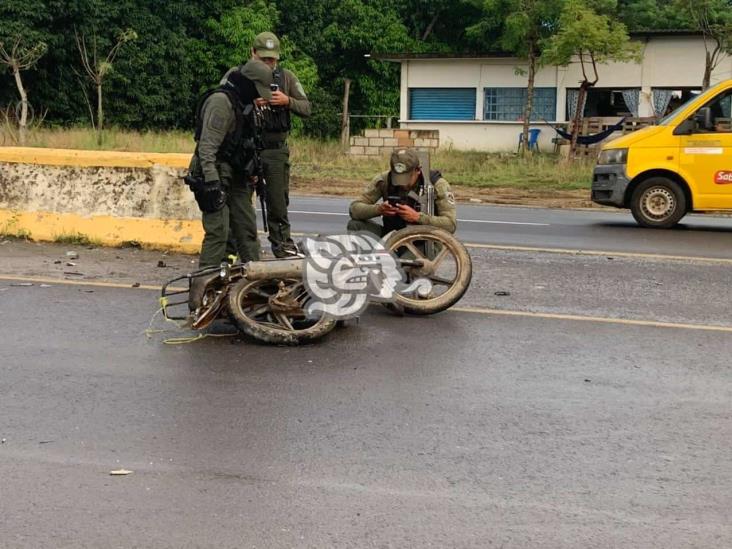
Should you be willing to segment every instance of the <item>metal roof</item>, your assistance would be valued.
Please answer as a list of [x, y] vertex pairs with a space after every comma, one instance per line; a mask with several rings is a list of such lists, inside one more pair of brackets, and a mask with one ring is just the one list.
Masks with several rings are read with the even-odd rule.
[[[472, 59], [499, 59], [517, 57], [513, 53], [500, 51], [492, 52], [462, 52], [458, 53], [428, 52], [414, 53], [404, 52], [382, 53], [370, 53], [369, 57], [380, 60], [399, 62], [408, 60], [457, 59], [469, 60]], [[678, 36], [701, 36], [702, 32], [688, 29], [659, 29], [657, 30], [642, 30], [634, 31], [629, 33], [631, 37], [638, 38], [662, 37], [667, 36], [671, 37]]]

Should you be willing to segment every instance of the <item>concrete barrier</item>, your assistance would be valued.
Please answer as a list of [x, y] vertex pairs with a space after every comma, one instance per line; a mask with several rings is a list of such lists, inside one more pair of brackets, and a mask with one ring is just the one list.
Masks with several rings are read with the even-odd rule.
[[187, 252], [198, 252], [203, 235], [199, 210], [190, 191], [180, 178], [185, 172], [190, 160], [190, 154], [135, 153], [8, 147], [0, 147], [0, 233], [28, 235], [31, 239], [52, 241], [64, 236], [81, 235], [110, 246], [134, 241], [144, 246], [171, 249]]

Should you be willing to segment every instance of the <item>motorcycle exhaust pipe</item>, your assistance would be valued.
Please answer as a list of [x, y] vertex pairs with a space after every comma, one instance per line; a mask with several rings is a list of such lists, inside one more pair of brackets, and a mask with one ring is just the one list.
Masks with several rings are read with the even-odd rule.
[[304, 259], [299, 258], [295, 259], [286, 259], [266, 261], [255, 261], [249, 262], [246, 266], [245, 279], [252, 280], [280, 279], [284, 278], [301, 279], [303, 275], [305, 263]]

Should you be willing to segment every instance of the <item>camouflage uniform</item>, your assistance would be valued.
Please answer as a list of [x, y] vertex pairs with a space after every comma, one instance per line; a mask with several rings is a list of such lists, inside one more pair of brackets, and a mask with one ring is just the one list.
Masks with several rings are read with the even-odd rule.
[[[189, 170], [192, 175], [202, 179], [208, 184], [219, 181], [226, 195], [225, 203], [221, 209], [211, 212], [202, 212], [202, 221], [205, 233], [199, 259], [199, 268], [218, 266], [233, 250], [243, 262], [259, 259], [259, 245], [256, 226], [256, 216], [252, 200], [253, 186], [243, 169], [244, 158], [221, 159], [221, 150], [229, 140], [233, 139], [236, 131], [237, 118], [234, 105], [228, 94], [217, 90], [205, 100], [201, 109], [200, 137]], [[251, 89], [243, 100], [250, 103], [257, 95], [269, 94], [268, 71], [254, 72], [238, 67], [229, 71], [222, 81], [223, 86], [232, 72], [240, 70]], [[244, 155], [243, 150], [236, 150], [235, 155]]]
[[[398, 216], [383, 216], [383, 225], [370, 220], [379, 215], [379, 200], [386, 201], [389, 196], [398, 196], [401, 202], [418, 210], [424, 191], [424, 175], [420, 174], [415, 186], [411, 188], [408, 183], [410, 175], [414, 170], [419, 168], [419, 162], [415, 150], [396, 150], [391, 157], [391, 170], [378, 175], [370, 182], [359, 198], [351, 203], [349, 211], [351, 219], [346, 227], [350, 231], [369, 231], [380, 238], [393, 230], [397, 230], [410, 224]], [[418, 222], [411, 224], [432, 225], [454, 234], [457, 226], [455, 200], [449, 184], [436, 170], [429, 174], [435, 190], [434, 216], [421, 211]]]
[[[290, 168], [289, 151], [286, 140], [288, 136], [288, 131], [273, 131], [266, 128], [263, 136], [264, 148], [261, 154], [268, 188], [267, 199], [269, 226], [269, 237], [273, 253], [279, 257], [283, 257], [296, 250], [291, 237], [290, 224], [288, 216]], [[280, 91], [289, 97], [289, 105], [283, 108], [301, 117], [309, 117], [311, 113], [311, 105], [297, 77], [291, 72], [285, 69], [279, 69], [281, 76], [278, 83]], [[280, 48], [278, 38], [273, 33], [262, 33], [255, 38], [253, 47], [258, 57], [279, 59]]]

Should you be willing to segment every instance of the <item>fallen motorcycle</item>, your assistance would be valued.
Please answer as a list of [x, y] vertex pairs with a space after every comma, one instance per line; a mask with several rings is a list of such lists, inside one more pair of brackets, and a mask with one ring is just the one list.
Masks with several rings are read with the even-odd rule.
[[[320, 283], [311, 281], [315, 257], [307, 254], [303, 257], [256, 261], [203, 269], [168, 281], [163, 287], [161, 301], [166, 318], [185, 321], [192, 329], [203, 330], [216, 319], [228, 316], [243, 333], [263, 342], [274, 344], [297, 345], [320, 339], [334, 329], [339, 319], [325, 310], [312, 307], [313, 293], [311, 285]], [[379, 300], [391, 310], [406, 314], [427, 315], [443, 311], [454, 305], [467, 291], [472, 275], [471, 259], [465, 247], [450, 233], [432, 226], [415, 225], [393, 232], [378, 244], [379, 250], [356, 253], [336, 261], [321, 274], [329, 280], [331, 294], [339, 298], [339, 290], [377, 279], [384, 260], [379, 261], [377, 256], [384, 251], [398, 264], [401, 290], [393, 293], [388, 301]], [[185, 314], [178, 312], [182, 308], [187, 309]]]

